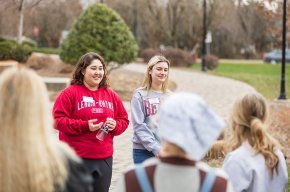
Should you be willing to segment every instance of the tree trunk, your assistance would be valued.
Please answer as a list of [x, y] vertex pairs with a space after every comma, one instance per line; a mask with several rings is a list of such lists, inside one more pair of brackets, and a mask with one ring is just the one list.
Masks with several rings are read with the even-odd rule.
[[23, 37], [22, 39], [23, 34], [23, 30], [24, 16], [24, 4], [25, 0], [22, 0], [19, 6], [19, 21], [18, 32], [17, 41], [20, 45], [22, 43]]
[[132, 25], [133, 29], [133, 33], [136, 39], [139, 40], [139, 38], [137, 32], [137, 24], [138, 26], [137, 17], [137, 0], [134, 0], [133, 11], [133, 18], [134, 16], [133, 21], [133, 27]]

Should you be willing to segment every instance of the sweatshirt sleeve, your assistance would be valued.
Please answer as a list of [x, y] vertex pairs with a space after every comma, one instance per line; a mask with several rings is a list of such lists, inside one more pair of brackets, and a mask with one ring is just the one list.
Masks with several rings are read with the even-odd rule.
[[54, 104], [53, 109], [53, 116], [55, 120], [55, 124], [54, 125], [55, 129], [56, 129], [66, 134], [76, 135], [80, 134], [84, 130], [89, 130], [88, 121], [86, 121], [79, 119], [73, 119], [72, 117], [73, 105], [74, 105], [71, 98], [71, 94], [67, 94], [64, 90], [57, 98]]
[[242, 162], [234, 158], [233, 157], [230, 153], [226, 158], [223, 164], [223, 168], [226, 173], [227, 173], [232, 183], [233, 187], [237, 192], [242, 191], [247, 191], [248, 188], [251, 184], [253, 177], [253, 176], [251, 173], [250, 167], [247, 166]]
[[131, 102], [131, 114], [133, 126], [134, 131], [138, 139], [147, 150], [152, 152], [156, 155], [160, 151], [160, 147], [161, 147], [159, 143], [155, 138], [153, 133], [150, 128], [145, 122], [145, 114], [143, 100], [139, 93], [137, 91], [133, 96]]
[[116, 104], [115, 111], [115, 115], [114, 119], [116, 120], [116, 127], [112, 132], [114, 136], [116, 136], [122, 134], [127, 128], [129, 124], [128, 114], [127, 113], [124, 106], [122, 101], [120, 97], [115, 93], [115, 98]]

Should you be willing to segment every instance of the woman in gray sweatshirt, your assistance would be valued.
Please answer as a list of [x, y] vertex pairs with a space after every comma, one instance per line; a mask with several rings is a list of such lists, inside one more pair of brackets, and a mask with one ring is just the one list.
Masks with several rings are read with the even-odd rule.
[[131, 103], [131, 115], [134, 132], [133, 137], [133, 160], [135, 164], [140, 163], [147, 159], [151, 157], [158, 156], [160, 148], [160, 141], [159, 137], [157, 133], [157, 124], [154, 120], [154, 117], [158, 110], [161, 100], [170, 92], [167, 87], [168, 87], [168, 81], [170, 62], [163, 56], [158, 55], [151, 58], [148, 63], [146, 72], [142, 86], [136, 90], [132, 98]]

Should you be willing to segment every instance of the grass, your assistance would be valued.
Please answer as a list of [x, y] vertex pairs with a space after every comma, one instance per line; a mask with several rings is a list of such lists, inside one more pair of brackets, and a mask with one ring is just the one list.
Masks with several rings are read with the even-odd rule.
[[287, 169], [288, 167], [288, 185], [286, 189], [287, 192], [290, 192], [290, 166], [288, 165]]
[[36, 52], [48, 54], [59, 54], [60, 53], [60, 49], [53, 48], [39, 47], [35, 47], [34, 49], [33, 47], [33, 52]]
[[[272, 100], [278, 98], [280, 93], [281, 73], [281, 64], [274, 65], [268, 64], [246, 63], [220, 63], [218, 69], [208, 72], [215, 75], [222, 76], [242, 81], [252, 86], [259, 92], [264, 95], [267, 99]], [[287, 89], [287, 87], [290, 87], [290, 66], [288, 63], [285, 68], [286, 90], [286, 95], [290, 96], [290, 89]], [[194, 64], [193, 68], [200, 70], [200, 64]]]

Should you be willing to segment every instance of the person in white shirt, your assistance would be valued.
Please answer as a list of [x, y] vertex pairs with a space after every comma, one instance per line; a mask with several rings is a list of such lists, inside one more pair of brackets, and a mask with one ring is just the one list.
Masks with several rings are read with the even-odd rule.
[[222, 168], [227, 172], [233, 184], [234, 190], [237, 192], [284, 192], [286, 188], [288, 177], [287, 168], [284, 155], [281, 152], [279, 143], [267, 133], [265, 121], [266, 121], [268, 109], [267, 108], [266, 102], [262, 95], [255, 93], [247, 94], [235, 101], [231, 115], [231, 123], [230, 127], [232, 133], [229, 142], [229, 146], [231, 146], [231, 152], [226, 157]]

